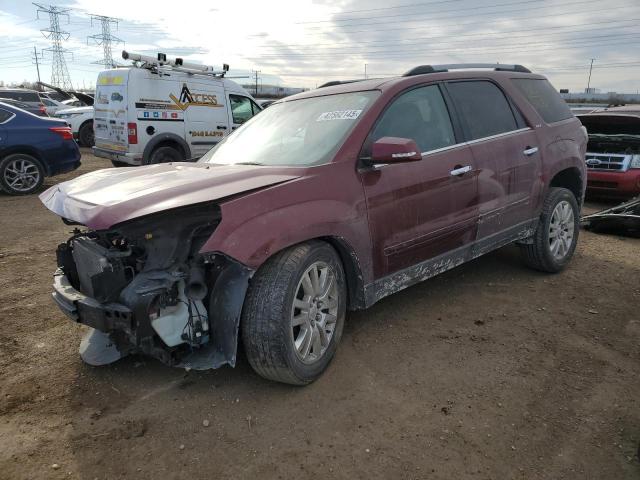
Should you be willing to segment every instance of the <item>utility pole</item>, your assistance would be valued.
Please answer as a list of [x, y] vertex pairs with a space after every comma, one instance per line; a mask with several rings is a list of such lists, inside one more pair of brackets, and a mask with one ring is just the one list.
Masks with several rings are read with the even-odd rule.
[[102, 45], [103, 49], [103, 59], [92, 63], [104, 65], [107, 68], [114, 68], [118, 65], [114, 61], [112, 55], [112, 43], [123, 43], [123, 40], [111, 34], [111, 28], [113, 24], [117, 28], [119, 19], [112, 17], [91, 14], [91, 23], [93, 27], [94, 20], [99, 21], [101, 25], [101, 34], [87, 36], [87, 45], [91, 39], [98, 45]]
[[51, 83], [56, 86], [70, 90], [72, 86], [66, 63], [65, 54], [69, 51], [62, 47], [62, 42], [68, 40], [70, 33], [60, 29], [59, 16], [65, 16], [69, 19], [69, 8], [62, 8], [51, 5], [47, 6], [36, 3], [32, 3], [37, 7], [37, 16], [39, 19], [39, 13], [43, 13], [48, 14], [50, 23], [49, 29], [42, 29], [41, 31], [44, 37], [52, 41], [52, 46], [44, 51], [52, 52], [52, 70]]
[[258, 74], [262, 72], [259, 70], [252, 70], [253, 74], [254, 72], [255, 80], [255, 92], [254, 94], [257, 98], [258, 94]]
[[595, 59], [593, 58], [592, 57], [591, 61], [589, 73], [588, 80], [587, 89], [585, 93], [589, 93], [591, 76], [592, 74], [593, 63]]
[[38, 55], [37, 53], [36, 46], [34, 46], [34, 54], [33, 59], [35, 63], [37, 69], [38, 83], [38, 90], [42, 92], [42, 86], [40, 82], [41, 82], [39, 67]]
[[364, 78], [366, 81], [367, 77], [367, 65], [365, 62], [364, 67]]

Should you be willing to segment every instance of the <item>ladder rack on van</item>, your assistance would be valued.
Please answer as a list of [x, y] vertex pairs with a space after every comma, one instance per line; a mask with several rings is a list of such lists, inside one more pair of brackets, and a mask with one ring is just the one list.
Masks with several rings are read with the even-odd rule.
[[221, 78], [225, 76], [229, 69], [229, 64], [223, 64], [222, 70], [216, 70], [214, 67], [193, 63], [184, 62], [182, 58], [168, 59], [165, 53], [158, 53], [156, 57], [130, 52], [122, 50], [122, 59], [133, 61], [135, 66], [142, 68], [155, 69], [160, 75], [165, 70], [172, 70], [197, 75], [206, 75]]

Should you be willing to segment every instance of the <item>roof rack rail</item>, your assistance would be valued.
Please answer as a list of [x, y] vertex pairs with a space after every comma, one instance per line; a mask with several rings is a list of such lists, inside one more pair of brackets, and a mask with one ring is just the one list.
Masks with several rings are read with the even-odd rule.
[[339, 85], [353, 83], [363, 81], [366, 79], [354, 79], [352, 80], [345, 80], [339, 81], [341, 80], [330, 81], [323, 84], [316, 88], [321, 88]]
[[446, 72], [450, 70], [471, 69], [492, 69], [496, 71], [507, 71], [527, 73], [531, 73], [530, 69], [518, 64], [500, 64], [478, 63], [469, 63], [467, 64], [452, 64], [430, 65], [422, 65], [415, 67], [402, 75], [406, 77], [410, 76], [434, 73]]
[[122, 59], [134, 61], [134, 66], [156, 70], [160, 75], [163, 70], [173, 70], [191, 74], [205, 75], [223, 78], [229, 69], [229, 64], [223, 64], [222, 70], [217, 70], [213, 67], [199, 64], [184, 62], [182, 58], [178, 57], [174, 59], [168, 59], [165, 53], [158, 53], [156, 57], [130, 52], [122, 50]]

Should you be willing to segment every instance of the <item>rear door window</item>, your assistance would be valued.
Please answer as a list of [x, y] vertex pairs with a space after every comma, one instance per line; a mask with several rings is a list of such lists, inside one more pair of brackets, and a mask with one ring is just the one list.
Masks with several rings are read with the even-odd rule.
[[540, 115], [546, 123], [552, 123], [570, 118], [574, 116], [566, 103], [552, 85], [546, 79], [512, 79], [513, 83]]
[[494, 83], [487, 81], [464, 81], [447, 83], [447, 88], [455, 103], [458, 112], [466, 128], [470, 141], [516, 130], [519, 128], [516, 118], [509, 102], [501, 90]]
[[426, 152], [449, 146], [456, 143], [453, 129], [447, 108], [439, 88], [436, 84], [411, 90], [397, 97], [381, 116], [370, 137], [370, 144], [385, 136], [411, 139], [415, 141], [422, 152]]

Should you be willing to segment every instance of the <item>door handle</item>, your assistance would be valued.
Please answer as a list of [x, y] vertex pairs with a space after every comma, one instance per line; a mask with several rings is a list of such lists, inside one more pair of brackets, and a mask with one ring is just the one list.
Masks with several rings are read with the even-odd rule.
[[226, 130], [227, 128], [227, 126], [223, 126], [219, 125], [217, 127], [218, 130]]
[[538, 152], [538, 147], [531, 147], [527, 146], [523, 153], [526, 156], [531, 156]]
[[450, 175], [453, 176], [461, 176], [471, 171], [472, 167], [468, 165], [466, 166], [457, 166], [452, 170], [450, 171]]

